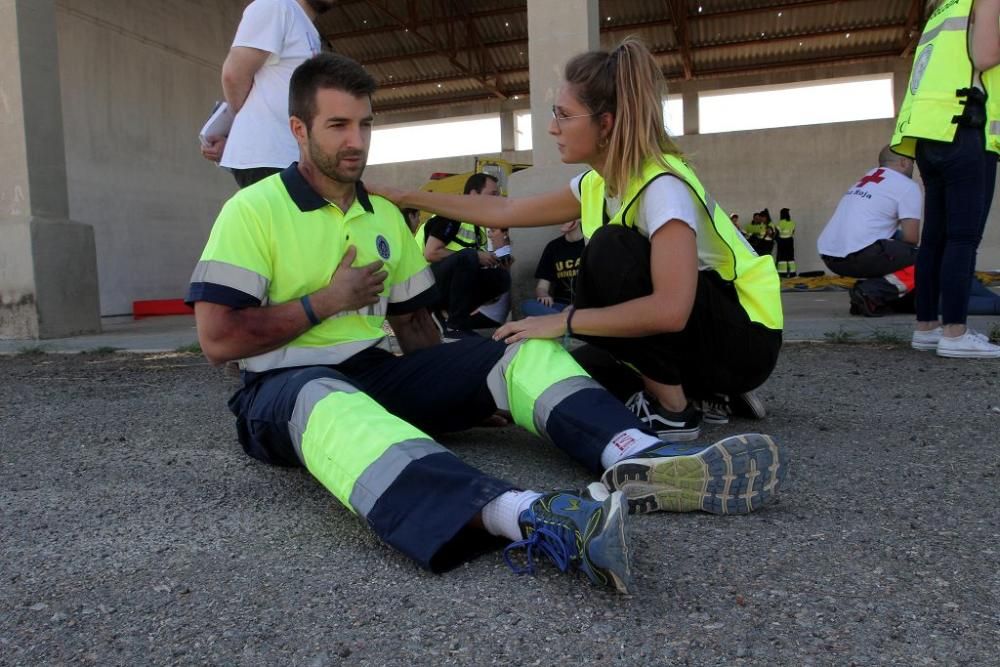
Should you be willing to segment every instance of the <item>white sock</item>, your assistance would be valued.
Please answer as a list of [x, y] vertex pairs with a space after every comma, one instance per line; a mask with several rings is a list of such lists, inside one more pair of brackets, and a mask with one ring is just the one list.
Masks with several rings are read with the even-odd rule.
[[482, 512], [483, 523], [486, 531], [493, 535], [506, 537], [514, 542], [524, 538], [518, 520], [522, 512], [543, 494], [529, 490], [515, 491], [517, 490], [503, 493], [483, 507]]
[[605, 447], [601, 456], [601, 464], [606, 470], [619, 461], [634, 455], [641, 451], [661, 442], [658, 438], [647, 434], [637, 429], [629, 429], [616, 435]]

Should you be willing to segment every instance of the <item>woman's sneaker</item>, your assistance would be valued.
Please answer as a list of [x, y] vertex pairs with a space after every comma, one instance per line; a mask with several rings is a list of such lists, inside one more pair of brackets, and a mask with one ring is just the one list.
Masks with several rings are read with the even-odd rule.
[[935, 351], [942, 336], [943, 329], [940, 326], [933, 329], [925, 331], [914, 330], [911, 339], [911, 348], [923, 351]]
[[765, 404], [758, 394], [754, 390], [743, 393], [730, 397], [730, 406], [731, 414], [738, 416], [757, 420], [761, 420], [765, 418], [767, 414]]
[[697, 439], [701, 434], [702, 413], [689, 403], [685, 410], [679, 413], [670, 412], [660, 405], [657, 400], [644, 391], [639, 391], [626, 401], [626, 407], [631, 411], [651, 430], [655, 432], [662, 439], [668, 441], [687, 441]]
[[695, 406], [702, 414], [703, 422], [709, 424], [728, 424], [732, 411], [729, 396], [724, 394], [715, 394], [713, 396], [693, 402]]
[[731, 416], [736, 416], [758, 420], [766, 418], [766, 409], [764, 403], [754, 391], [733, 395], [717, 394], [700, 401], [694, 405], [703, 413], [703, 422], [713, 424], [728, 424]]
[[968, 328], [965, 333], [958, 337], [947, 337], [942, 335], [936, 347], [936, 352], [938, 356], [949, 358], [976, 358], [980, 359], [993, 358], [1000, 358], [1000, 346], [991, 343], [986, 336]]
[[[604, 493], [598, 499], [586, 492], [558, 491], [543, 495], [522, 513], [519, 520], [525, 539], [510, 544], [504, 549], [503, 558], [516, 574], [534, 574], [536, 557], [545, 556], [562, 572], [581, 571], [596, 586], [612, 587], [623, 593], [630, 592], [632, 581], [624, 524], [627, 508], [622, 492]], [[526, 550], [526, 564], [522, 566], [513, 563], [511, 551]]]
[[759, 434], [744, 434], [723, 439], [710, 446], [688, 453], [669, 443], [656, 445], [608, 468], [602, 476], [602, 481], [609, 490], [625, 492], [631, 513], [646, 513], [656, 511], [688, 512], [701, 511], [717, 514], [744, 514], [754, 511], [775, 500], [788, 468], [787, 457], [770, 436]]

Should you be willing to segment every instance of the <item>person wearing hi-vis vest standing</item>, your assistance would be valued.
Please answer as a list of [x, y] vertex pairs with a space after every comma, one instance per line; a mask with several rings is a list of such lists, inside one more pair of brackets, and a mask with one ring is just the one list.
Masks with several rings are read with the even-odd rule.
[[[699, 436], [704, 413], [717, 421], [727, 420], [731, 410], [763, 418], [765, 406], [753, 392], [772, 372], [781, 346], [783, 321], [779, 279], [771, 256], [758, 257], [698, 179], [664, 129], [661, 105], [666, 86], [658, 66], [644, 44], [630, 37], [611, 52], [595, 51], [579, 55], [568, 61], [548, 130], [556, 142], [564, 163], [585, 163], [591, 169], [573, 179], [568, 187], [532, 197], [483, 200], [452, 195], [383, 189], [379, 192], [400, 203], [489, 226], [551, 226], [580, 217], [588, 243], [582, 255], [573, 306], [560, 313], [506, 323], [494, 336], [511, 344], [529, 338], [577, 337], [610, 354], [622, 367], [638, 370], [637, 390], [626, 403], [648, 426], [666, 440], [690, 440]], [[595, 372], [594, 376], [616, 394], [616, 389]]]
[[779, 215], [779, 221], [776, 227], [777, 256], [776, 260], [777, 270], [782, 277], [794, 277], [797, 273], [797, 267], [795, 259], [794, 237], [796, 224], [790, 217], [790, 209], [782, 208]]
[[933, 350], [940, 356], [955, 358], [1000, 358], [1000, 347], [966, 326], [971, 278], [994, 190], [1000, 137], [1000, 0], [946, 0], [928, 3], [929, 17], [917, 47], [912, 72], [891, 143], [892, 151], [916, 159], [925, 187], [924, 223], [916, 265], [916, 325], [911, 344], [917, 350]]

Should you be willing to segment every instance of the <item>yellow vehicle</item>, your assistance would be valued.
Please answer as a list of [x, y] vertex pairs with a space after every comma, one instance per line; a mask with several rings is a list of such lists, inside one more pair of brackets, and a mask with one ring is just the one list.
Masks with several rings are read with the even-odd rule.
[[[467, 179], [475, 173], [485, 173], [495, 177], [498, 181], [501, 195], [506, 196], [509, 175], [532, 166], [530, 164], [512, 163], [500, 159], [476, 157], [475, 161], [474, 170], [457, 174], [438, 172], [432, 174], [429, 181], [419, 188], [424, 191], [457, 194], [462, 194]], [[420, 217], [421, 227], [433, 214], [421, 211]]]

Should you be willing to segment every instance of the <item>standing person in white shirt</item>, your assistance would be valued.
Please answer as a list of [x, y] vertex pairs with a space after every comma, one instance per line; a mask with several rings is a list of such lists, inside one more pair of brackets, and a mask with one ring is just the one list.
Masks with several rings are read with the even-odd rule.
[[852, 312], [869, 316], [878, 316], [892, 309], [893, 304], [914, 288], [913, 266], [916, 260], [923, 201], [921, 189], [912, 179], [914, 164], [912, 159], [893, 153], [888, 145], [879, 152], [879, 167], [869, 171], [844, 195], [832, 217], [818, 238], [817, 248], [822, 260], [831, 271], [841, 276], [861, 278], [851, 290]]
[[313, 23], [318, 16], [333, 7], [335, 0], [254, 0], [245, 9], [231, 48], [222, 68], [222, 87], [226, 102], [236, 115], [228, 137], [208, 136], [208, 145], [201, 148], [204, 157], [230, 170], [241, 189], [281, 170], [298, 159], [298, 147], [290, 131], [288, 119], [288, 92], [291, 74], [299, 64], [321, 51], [320, 36]]

